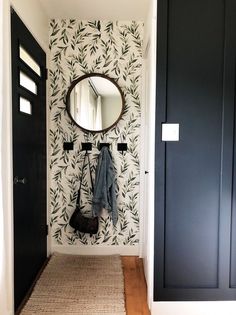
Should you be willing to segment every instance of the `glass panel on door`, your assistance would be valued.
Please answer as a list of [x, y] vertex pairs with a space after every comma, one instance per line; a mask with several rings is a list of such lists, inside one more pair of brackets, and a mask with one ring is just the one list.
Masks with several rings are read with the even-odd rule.
[[19, 108], [20, 112], [30, 115], [32, 115], [32, 105], [30, 101], [22, 97], [20, 97]]
[[37, 94], [37, 86], [35, 82], [28, 76], [24, 73], [25, 72], [20, 71], [20, 85], [30, 91], [35, 94]]
[[19, 46], [19, 53], [20, 59], [24, 61], [34, 72], [40, 76], [41, 76], [41, 70], [39, 65], [38, 64], [25, 49], [21, 46]]

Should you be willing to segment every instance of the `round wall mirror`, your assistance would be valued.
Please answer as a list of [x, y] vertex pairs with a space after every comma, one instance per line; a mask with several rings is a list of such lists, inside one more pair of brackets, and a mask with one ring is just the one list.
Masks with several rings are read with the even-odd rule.
[[90, 73], [92, 74], [87, 74], [72, 82], [67, 95], [67, 110], [71, 118], [78, 126], [87, 131], [94, 132], [99, 132], [108, 130], [116, 124], [122, 115], [124, 108], [124, 97], [120, 88], [114, 80], [102, 74]]

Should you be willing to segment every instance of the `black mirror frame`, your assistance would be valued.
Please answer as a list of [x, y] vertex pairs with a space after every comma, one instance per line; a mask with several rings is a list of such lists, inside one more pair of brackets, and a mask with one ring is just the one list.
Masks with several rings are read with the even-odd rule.
[[[84, 131], [86, 132], [97, 133], [101, 132], [102, 133], [107, 131], [116, 125], [121, 118], [122, 114], [123, 116], [125, 105], [125, 100], [124, 95], [120, 87], [115, 80], [111, 78], [106, 75], [98, 73], [89, 73], [87, 74], [86, 74], [73, 81], [72, 81], [71, 85], [68, 90], [66, 97], [66, 109], [69, 116], [72, 121], [80, 128]], [[99, 130], [90, 130], [83, 127], [78, 124], [72, 116], [69, 109], [70, 107], [70, 96], [71, 92], [75, 86], [77, 84], [84, 79], [85, 79], [92, 76], [101, 77], [108, 80], [114, 84], [117, 88], [119, 91], [121, 98], [122, 102], [122, 106], [121, 111], [119, 116], [113, 124], [106, 128]]]

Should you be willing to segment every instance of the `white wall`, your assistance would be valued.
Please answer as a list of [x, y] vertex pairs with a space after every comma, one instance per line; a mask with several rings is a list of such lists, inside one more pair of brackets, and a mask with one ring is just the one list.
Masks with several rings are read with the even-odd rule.
[[155, 97], [156, 75], [156, 0], [152, 0], [151, 3], [149, 13], [145, 25], [145, 34], [144, 45], [145, 55], [144, 53], [145, 61], [145, 102], [146, 106], [142, 110], [142, 115], [144, 115], [143, 123], [145, 128], [144, 135], [144, 139], [143, 143], [145, 143], [144, 152], [147, 152], [143, 157], [145, 161], [144, 169], [149, 171], [148, 175], [144, 176], [143, 182], [145, 183], [143, 188], [145, 204], [144, 205], [144, 214], [143, 219], [144, 227], [144, 231], [142, 239], [143, 249], [142, 253], [144, 264], [144, 268], [147, 284], [148, 292], [148, 302], [150, 309], [153, 301], [153, 272], [154, 240], [154, 175], [155, 135]]
[[153, 303], [151, 314], [154, 315], [224, 315], [236, 315], [236, 301], [217, 301], [215, 302], [157, 302]]
[[146, 9], [150, 0], [148, 0], [106, 0], [44, 0], [39, 0], [47, 10], [51, 18], [67, 19], [74, 18], [81, 20], [102, 20], [115, 21], [124, 20], [122, 21], [141, 20], [141, 22], [146, 14]]
[[[12, 122], [11, 118], [12, 114], [11, 109], [11, 52], [10, 41], [11, 37], [10, 28], [10, 0], [0, 0], [0, 10], [1, 18], [0, 37], [2, 38], [3, 48], [1, 45], [0, 58], [1, 79], [0, 82], [1, 91], [0, 98], [1, 105], [0, 122], [0, 134], [1, 156], [0, 165], [1, 169], [0, 184], [0, 233], [0, 315], [14, 315], [13, 288], [13, 202], [13, 198], [12, 185], [13, 181], [12, 174]], [[16, 11], [27, 26], [44, 49], [47, 49], [48, 27], [47, 18], [43, 11], [36, 0], [13, 0], [12, 3]]]
[[46, 51], [48, 50], [49, 29], [48, 25], [49, 21], [47, 16], [43, 8], [38, 0], [10, 0], [12, 6], [18, 15], [30, 31], [34, 37], [38, 42], [42, 48]]
[[102, 103], [102, 122], [103, 126], [110, 126], [111, 124], [111, 122], [115, 122], [119, 116], [121, 111], [121, 101], [119, 96], [107, 96], [103, 98]]

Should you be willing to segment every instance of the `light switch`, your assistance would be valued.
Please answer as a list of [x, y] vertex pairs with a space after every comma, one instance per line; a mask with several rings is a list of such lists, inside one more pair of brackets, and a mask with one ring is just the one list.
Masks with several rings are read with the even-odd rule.
[[163, 123], [162, 126], [162, 141], [179, 141], [179, 124], [173, 123]]

